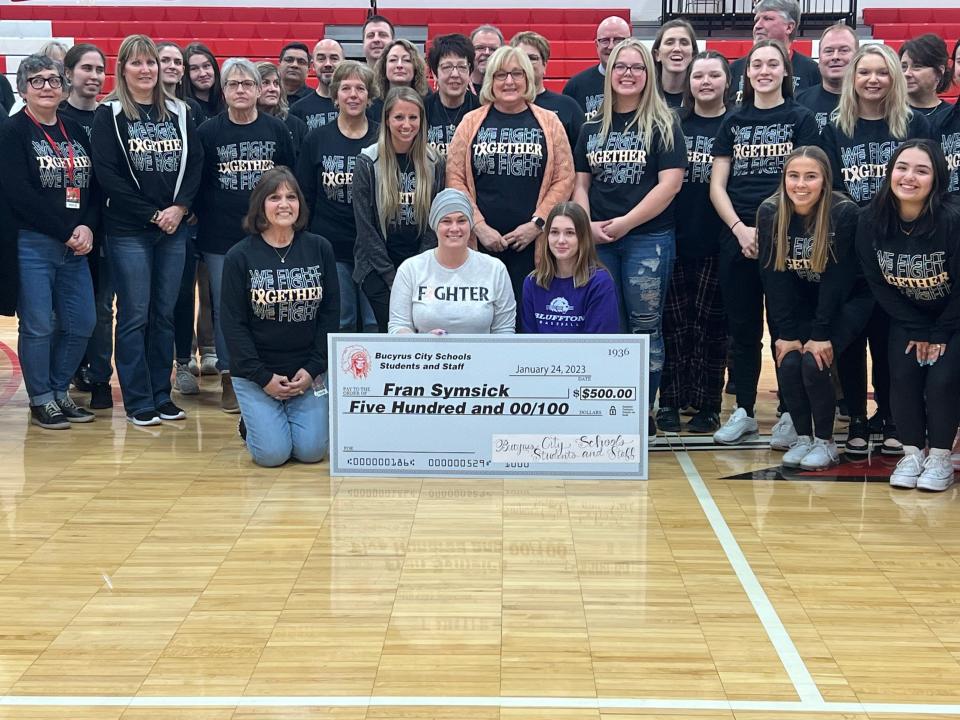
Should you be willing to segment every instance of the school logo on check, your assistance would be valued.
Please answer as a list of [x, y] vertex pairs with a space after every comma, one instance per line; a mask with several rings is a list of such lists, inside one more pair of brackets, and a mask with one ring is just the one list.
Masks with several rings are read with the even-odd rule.
[[349, 345], [342, 350], [340, 362], [341, 369], [359, 380], [367, 378], [371, 369], [370, 356], [366, 349], [360, 345]]

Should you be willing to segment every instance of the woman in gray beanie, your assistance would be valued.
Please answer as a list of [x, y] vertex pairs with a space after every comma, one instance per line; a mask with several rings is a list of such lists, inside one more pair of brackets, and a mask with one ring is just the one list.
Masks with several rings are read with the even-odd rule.
[[473, 250], [468, 245], [474, 225], [472, 201], [461, 190], [447, 189], [435, 195], [428, 220], [438, 239], [438, 246], [404, 261], [398, 269], [391, 293], [389, 333], [431, 333], [437, 335], [475, 333], [511, 334], [515, 331], [516, 303], [507, 269], [500, 260]]

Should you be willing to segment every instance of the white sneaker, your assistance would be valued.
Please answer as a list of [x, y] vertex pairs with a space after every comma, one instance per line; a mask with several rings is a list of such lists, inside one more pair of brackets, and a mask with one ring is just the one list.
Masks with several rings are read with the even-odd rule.
[[737, 408], [730, 416], [724, 425], [714, 433], [713, 438], [714, 442], [726, 445], [734, 445], [743, 442], [748, 436], [757, 434], [759, 429], [756, 420], [748, 416], [743, 408]]
[[954, 477], [954, 471], [953, 464], [949, 455], [929, 455], [923, 463], [923, 469], [916, 483], [916, 488], [936, 492], [942, 492], [952, 485]]
[[797, 441], [798, 437], [789, 412], [784, 412], [772, 429], [770, 444], [771, 449], [778, 450], [788, 450]]
[[800, 467], [804, 457], [813, 449], [813, 439], [809, 436], [798, 436], [796, 440], [785, 453], [782, 458], [781, 462], [784, 467], [793, 468]]
[[913, 489], [917, 487], [918, 479], [923, 471], [924, 462], [926, 458], [925, 451], [919, 452], [921, 453], [905, 455], [897, 464], [890, 477], [890, 485], [894, 487], [908, 489]]
[[816, 438], [811, 449], [803, 459], [800, 464], [801, 468], [808, 471], [816, 471], [825, 470], [839, 464], [839, 454], [834, 440], [827, 440]]

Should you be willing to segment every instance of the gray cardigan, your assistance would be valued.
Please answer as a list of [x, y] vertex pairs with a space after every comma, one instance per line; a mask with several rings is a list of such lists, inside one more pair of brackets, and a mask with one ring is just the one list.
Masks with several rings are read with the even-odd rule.
[[[377, 179], [380, 166], [378, 148], [375, 143], [360, 152], [353, 173], [353, 205], [357, 234], [354, 250], [355, 265], [352, 279], [359, 284], [372, 272], [379, 273], [389, 288], [393, 286], [396, 270], [387, 252], [386, 239], [381, 231], [379, 211], [377, 205]], [[445, 186], [445, 160], [431, 148], [427, 148], [434, 170], [432, 197], [436, 196]], [[420, 252], [437, 246], [437, 237], [432, 229], [427, 228], [421, 237]]]

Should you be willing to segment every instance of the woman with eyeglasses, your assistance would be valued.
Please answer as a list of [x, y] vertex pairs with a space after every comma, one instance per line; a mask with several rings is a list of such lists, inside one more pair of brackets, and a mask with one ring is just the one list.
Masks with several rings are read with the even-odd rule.
[[426, 58], [436, 82], [437, 90], [424, 98], [426, 117], [426, 133], [428, 143], [444, 157], [460, 122], [467, 113], [479, 107], [480, 103], [476, 95], [470, 91], [470, 76], [474, 66], [474, 47], [465, 35], [451, 34], [434, 37]]
[[159, 80], [159, 57], [153, 42], [144, 35], [133, 35], [123, 40], [117, 56], [116, 89], [97, 110], [92, 133], [92, 146], [97, 176], [107, 198], [104, 214], [108, 249], [117, 295], [116, 363], [127, 417], [135, 426], [157, 425], [163, 420], [183, 420], [186, 413], [171, 401], [171, 369], [174, 359], [174, 310], [184, 269], [187, 232], [184, 221], [189, 216], [199, 185], [204, 154], [185, 103], [167, 96]]
[[[590, 213], [592, 230], [600, 260], [609, 271], [616, 286], [622, 310], [621, 324], [630, 332], [650, 335], [649, 394], [651, 408], [659, 387], [664, 360], [662, 325], [664, 305], [675, 253], [674, 199], [681, 188], [687, 161], [686, 143], [677, 117], [667, 105], [647, 70], [653, 68], [653, 57], [643, 43], [629, 38], [618, 45], [609, 56], [605, 78], [603, 102], [598, 116], [583, 126], [575, 151], [576, 179], [573, 199]], [[656, 435], [655, 421], [651, 415], [648, 423], [649, 435]]]
[[447, 185], [466, 192], [474, 204], [474, 233], [482, 248], [504, 262], [510, 275], [515, 297], [521, 297], [523, 281], [534, 268], [534, 242], [544, 229], [546, 216], [557, 203], [569, 199], [573, 184], [573, 161], [565, 129], [555, 113], [534, 104], [536, 89], [532, 67], [528, 58], [518, 47], [501, 47], [489, 58], [480, 97], [483, 106], [465, 116], [458, 127], [449, 149], [447, 161]]
[[30, 405], [30, 423], [52, 430], [70, 429], [71, 424], [94, 421], [94, 414], [75, 405], [68, 392], [70, 381], [80, 363], [96, 321], [91, 275], [85, 255], [91, 251], [99, 206], [93, 178], [90, 143], [83, 126], [57, 113], [66, 82], [60, 64], [43, 55], [31, 55], [21, 61], [17, 73], [17, 87], [26, 107], [0, 126], [0, 140], [5, 151], [4, 171], [0, 176], [3, 191], [19, 229], [17, 241], [19, 338], [18, 351]]
[[288, 100], [276, 66], [269, 62], [259, 62], [256, 66], [261, 78], [261, 92], [257, 103], [258, 109], [264, 113], [278, 118], [283, 121], [286, 126], [292, 142], [295, 153], [298, 157], [308, 130], [306, 123], [300, 118], [290, 113]]
[[[757, 211], [761, 203], [775, 192], [780, 182], [786, 157], [797, 147], [819, 144], [818, 126], [812, 112], [794, 102], [792, 68], [786, 49], [777, 40], [759, 40], [745, 58], [743, 103], [724, 118], [713, 147], [714, 160], [710, 184], [710, 198], [725, 228], [720, 243], [719, 276], [731, 339], [732, 378], [736, 386], [737, 408], [713, 437], [720, 444], [740, 444], [759, 431], [754, 415], [761, 365], [763, 326], [763, 290], [758, 266]], [[798, 438], [786, 411], [773, 429], [771, 443], [772, 449], [787, 450]]]
[[197, 132], [204, 150], [204, 167], [198, 199], [199, 225], [197, 243], [209, 271], [212, 296], [217, 365], [221, 381], [221, 410], [228, 413], [239, 412], [231, 380], [229, 352], [223, 336], [220, 307], [224, 258], [228, 250], [246, 235], [241, 223], [244, 213], [248, 209], [250, 196], [264, 172], [278, 166], [292, 166], [295, 162], [292, 142], [285, 126], [281, 120], [257, 111], [257, 100], [260, 94], [260, 76], [255, 65], [247, 59], [231, 58], [224, 63], [221, 80], [227, 111], [207, 121]]

